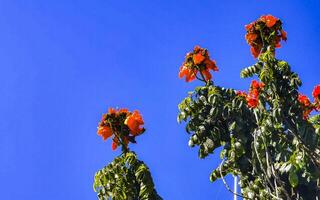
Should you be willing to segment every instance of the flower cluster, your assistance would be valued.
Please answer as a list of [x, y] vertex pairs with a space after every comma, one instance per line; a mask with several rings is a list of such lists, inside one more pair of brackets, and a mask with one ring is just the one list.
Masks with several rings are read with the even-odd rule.
[[310, 114], [314, 108], [314, 107], [311, 103], [309, 98], [306, 95], [300, 94], [299, 93], [298, 100], [302, 106], [303, 112], [303, 117], [304, 119], [308, 119], [308, 118]]
[[262, 16], [257, 20], [245, 26], [247, 32], [245, 36], [247, 42], [251, 47], [250, 52], [251, 50], [251, 52], [255, 59], [259, 56], [262, 51], [264, 52], [268, 46], [271, 46], [277, 48], [281, 47], [280, 41], [282, 40], [286, 41], [287, 39], [287, 33], [283, 30], [282, 29], [282, 21], [277, 18], [271, 15], [264, 15], [266, 16]]
[[299, 94], [298, 99], [302, 107], [303, 111], [303, 117], [304, 119], [308, 119], [310, 114], [313, 110], [320, 111], [320, 85], [316, 85], [318, 86], [315, 86], [313, 91], [312, 94], [314, 99], [314, 103], [311, 103], [310, 99], [305, 95], [301, 94]]
[[256, 108], [258, 106], [259, 100], [259, 95], [262, 90], [264, 87], [264, 83], [253, 80], [251, 83], [250, 88], [248, 94], [246, 92], [242, 91], [237, 91], [237, 95], [242, 97], [246, 99], [247, 103], [250, 108]]
[[121, 144], [125, 150], [129, 142], [135, 143], [135, 137], [143, 133], [146, 130], [142, 126], [145, 124], [140, 113], [136, 110], [132, 112], [129, 112], [128, 109], [116, 109], [110, 108], [107, 113], [103, 115], [101, 120], [99, 124], [97, 134], [101, 136], [105, 140], [112, 136], [112, 149], [114, 150]]
[[197, 77], [197, 73], [200, 72], [200, 74], [204, 80], [205, 81], [211, 80], [212, 76], [209, 70], [218, 71], [218, 69], [214, 60], [211, 60], [207, 49], [202, 48], [196, 45], [193, 51], [194, 52], [189, 52], [186, 56], [185, 60], [183, 64], [180, 68], [179, 74], [179, 78], [183, 78], [184, 77], [187, 82], [191, 82], [192, 81], [196, 78], [201, 79]]
[[320, 108], [320, 85], [316, 85], [318, 86], [315, 86], [312, 94], [316, 105], [316, 108], [319, 112]]

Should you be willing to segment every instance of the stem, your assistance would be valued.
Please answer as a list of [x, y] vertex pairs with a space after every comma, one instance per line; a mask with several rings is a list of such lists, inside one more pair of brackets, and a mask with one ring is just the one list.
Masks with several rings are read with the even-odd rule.
[[[271, 170], [269, 171], [271, 171], [274, 178], [274, 180], [276, 196], [279, 197], [278, 195], [278, 191], [277, 180], [280, 184], [281, 185], [285, 186], [286, 185], [279, 177], [274, 169], [274, 164], [270, 155], [269, 151], [268, 151], [266, 142], [264, 137], [262, 137], [265, 148], [266, 157], [267, 163], [267, 167], [270, 166], [271, 166]], [[284, 193], [288, 200], [290, 200], [290, 197], [287, 191], [284, 189], [280, 187]], [[270, 160], [271, 164], [269, 164], [269, 157], [271, 158]]]
[[117, 132], [118, 131], [115, 131], [111, 123], [109, 121], [109, 125], [113, 131], [113, 132], [115, 136], [121, 144], [122, 145], [122, 149], [124, 154], [128, 152], [129, 150], [129, 149], [125, 143], [124, 143], [122, 139]]
[[267, 49], [268, 47], [264, 40], [264, 36], [262, 31], [260, 27], [260, 35], [262, 42], [262, 48], [260, 52], [260, 53], [264, 53]]
[[261, 168], [263, 172], [265, 175], [267, 181], [272, 189], [272, 190], [276, 190], [275, 189], [273, 186], [273, 185], [268, 177], [268, 175], [264, 168], [261, 160], [259, 156], [259, 154], [257, 150], [256, 143], [256, 133], [254, 133], [254, 142], [253, 140], [254, 144], [254, 149], [258, 160]]
[[197, 79], [202, 81], [206, 83], [207, 85], [209, 81], [206, 81], [205, 77], [204, 76], [201, 71], [199, 66], [197, 66], [197, 70], [198, 70], [200, 74], [202, 79], [198, 78], [196, 74]]
[[200, 81], [204, 81], [205, 83], [205, 80], [198, 77], [196, 73], [195, 77]]
[[219, 166], [219, 170], [221, 178], [227, 190], [233, 194], [242, 198], [247, 199], [251, 199], [247, 197], [246, 197], [234, 192], [235, 191], [232, 191], [224, 178], [223, 173], [222, 175], [222, 170], [221, 168], [225, 160], [223, 159]]
[[205, 79], [205, 78], [201, 71], [199, 70], [201, 76], [204, 81], [207, 82]]

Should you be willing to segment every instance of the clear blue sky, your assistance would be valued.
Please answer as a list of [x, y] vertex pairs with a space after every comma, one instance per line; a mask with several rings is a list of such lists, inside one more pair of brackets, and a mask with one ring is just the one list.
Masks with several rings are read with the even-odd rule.
[[94, 173], [109, 162], [121, 152], [111, 150], [111, 141], [104, 142], [96, 134], [96, 128], [102, 114], [109, 107], [127, 107], [132, 110], [139, 109], [144, 117], [147, 131], [132, 148], [150, 168], [158, 191], [165, 200], [195, 200], [230, 199], [231, 195], [224, 187], [221, 181], [209, 183], [209, 174], [219, 163], [218, 152], [204, 160], [197, 159], [197, 148], [190, 149], [187, 144], [189, 136], [185, 132], [183, 126], [176, 123], [177, 105], [199, 82], [188, 84], [178, 78], [178, 71], [186, 52], [198, 44], [209, 49], [212, 57], [217, 61], [220, 72], [214, 74], [215, 84], [247, 90], [250, 80], [240, 80], [239, 73], [241, 69], [255, 63], [244, 38], [244, 25], [254, 20], [263, 14], [272, 14], [284, 20], [284, 28], [288, 33], [288, 42], [276, 52], [279, 58], [287, 60], [295, 71], [299, 73], [304, 83], [301, 91], [311, 96], [312, 87], [319, 82], [320, 66], [319, 62], [320, 42], [320, 4], [317, 0], [285, 1], [274, 0], [262, 1], [207, 1], [121, 0], [117, 1], [103, 0], [50, 0], [44, 1], [0, 0], [0, 7], [0, 191], [0, 199], [12, 200], [25, 199], [35, 200], [42, 199], [52, 200], [97, 199], [92, 187]]

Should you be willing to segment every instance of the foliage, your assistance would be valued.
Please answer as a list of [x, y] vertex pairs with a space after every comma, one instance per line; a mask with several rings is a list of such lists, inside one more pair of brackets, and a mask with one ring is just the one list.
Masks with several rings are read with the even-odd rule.
[[111, 163], [95, 174], [94, 183], [94, 190], [98, 192], [98, 196], [99, 200], [109, 199], [116, 200], [160, 200], [163, 199], [159, 196], [154, 188], [154, 184], [149, 170], [147, 166], [141, 161], [137, 159], [137, 155], [133, 152], [127, 152], [116, 158]]
[[[274, 36], [276, 30], [282, 30], [281, 21], [276, 18], [274, 23], [261, 20], [267, 18], [263, 16], [255, 24], [262, 28], [253, 29], [264, 34], [260, 40], [263, 45], [256, 55], [259, 56], [256, 64], [241, 71], [241, 77], [245, 78], [256, 75], [262, 83], [259, 87], [258, 82], [253, 82], [248, 93], [238, 91], [217, 86], [211, 81], [204, 80], [205, 86], [196, 87], [179, 105], [178, 122], [186, 121], [186, 131], [190, 134], [189, 147], [199, 146], [198, 156], [204, 158], [221, 148], [220, 155], [223, 162], [211, 173], [210, 180], [214, 181], [228, 174], [240, 176], [241, 197], [249, 199], [314, 199], [320, 195], [320, 115], [308, 117], [310, 108], [300, 101], [298, 89], [301, 85], [301, 81], [296, 73], [292, 72], [288, 62], [276, 59], [274, 49], [279, 43], [278, 39], [266, 40]], [[314, 92], [315, 103], [310, 103], [313, 110], [319, 110], [319, 92]], [[257, 102], [252, 104], [252, 98]]]

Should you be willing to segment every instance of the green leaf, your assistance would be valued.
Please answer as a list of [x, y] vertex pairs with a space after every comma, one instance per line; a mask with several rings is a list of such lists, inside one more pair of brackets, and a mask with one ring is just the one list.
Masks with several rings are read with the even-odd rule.
[[297, 175], [294, 171], [290, 171], [288, 179], [289, 179], [290, 184], [293, 188], [297, 187], [298, 183], [299, 179], [298, 181], [298, 176]]

